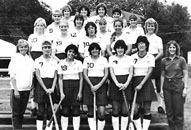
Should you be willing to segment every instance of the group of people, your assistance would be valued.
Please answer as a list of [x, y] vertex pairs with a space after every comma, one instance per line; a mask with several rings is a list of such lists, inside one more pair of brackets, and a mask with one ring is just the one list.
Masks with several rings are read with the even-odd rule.
[[[58, 100], [63, 99], [60, 109], [62, 130], [67, 130], [69, 118], [72, 114], [74, 130], [79, 130], [80, 126], [80, 105], [86, 105], [88, 110], [87, 117], [90, 130], [103, 130], [105, 125], [105, 110], [108, 103], [112, 104], [112, 125], [114, 130], [126, 130], [128, 126], [131, 105], [135, 92], [137, 92], [136, 104], [136, 108], [133, 120], [137, 130], [148, 130], [151, 120], [151, 101], [158, 99], [159, 103], [158, 112], [165, 113], [163, 106], [162, 108], [163, 94], [166, 107], [166, 112], [169, 124], [170, 130], [183, 130], [183, 112], [184, 98], [186, 97], [187, 81], [187, 67], [185, 59], [180, 56], [180, 49], [178, 43], [172, 40], [167, 43], [166, 50], [166, 56], [162, 60], [163, 54], [163, 46], [162, 39], [157, 35], [158, 29], [158, 23], [152, 17], [146, 20], [143, 28], [137, 24], [137, 16], [132, 14], [129, 18], [129, 26], [122, 18], [122, 11], [118, 8], [114, 8], [112, 12], [112, 17], [107, 16], [107, 8], [105, 4], [101, 3], [96, 7], [96, 16], [90, 16], [90, 9], [84, 5], [80, 7], [77, 15], [71, 17], [72, 8], [68, 5], [63, 7], [62, 10], [56, 10], [52, 12], [52, 16], [53, 22], [47, 26], [44, 18], [37, 18], [34, 24], [34, 31], [27, 40], [22, 39], [18, 40], [17, 48], [17, 52], [11, 59], [9, 67], [9, 72], [11, 79], [11, 100], [13, 129], [22, 129], [23, 116], [27, 105], [30, 93], [31, 87], [33, 88], [34, 100], [37, 104], [37, 115], [36, 124], [37, 130], [43, 130], [44, 114], [48, 123], [52, 116], [52, 111], [51, 100], [56, 104]], [[46, 126], [46, 130], [52, 130], [53, 122], [50, 126]], [[140, 120], [143, 116], [143, 121]], [[97, 114], [95, 113], [96, 108]]]

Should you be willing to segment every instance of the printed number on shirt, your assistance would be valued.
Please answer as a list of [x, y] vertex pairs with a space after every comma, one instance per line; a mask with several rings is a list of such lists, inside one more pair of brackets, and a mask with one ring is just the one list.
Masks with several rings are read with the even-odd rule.
[[67, 70], [67, 66], [65, 65], [64, 65], [60, 67], [63, 69], [61, 70], [66, 71]]
[[40, 66], [42, 67], [43, 66], [43, 62], [39, 62]]
[[77, 37], [77, 34], [76, 33], [72, 33], [71, 36], [73, 37]]
[[51, 27], [49, 30], [49, 33], [53, 33], [53, 29]]
[[57, 41], [57, 43], [56, 41], [57, 45], [62, 45], [62, 41]]
[[133, 62], [135, 65], [138, 59], [136, 57], [133, 61]]
[[118, 64], [118, 61], [116, 60], [114, 60], [113, 63]]
[[37, 42], [37, 38], [33, 38], [32, 40], [33, 44], [35, 42]]
[[88, 42], [83, 42], [84, 46], [84, 48], [90, 45], [90, 43]]
[[87, 63], [87, 67], [89, 68], [93, 68], [94, 67], [94, 63]]

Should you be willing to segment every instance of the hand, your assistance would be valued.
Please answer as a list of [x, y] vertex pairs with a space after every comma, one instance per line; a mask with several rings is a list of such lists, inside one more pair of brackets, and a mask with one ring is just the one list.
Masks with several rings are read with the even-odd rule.
[[60, 99], [64, 99], [65, 98], [65, 94], [63, 93], [60, 94]]
[[18, 90], [16, 90], [15, 89], [14, 94], [16, 98], [20, 98], [20, 95]]
[[160, 96], [163, 98], [164, 98], [164, 94], [162, 89], [160, 92]]
[[51, 88], [49, 88], [48, 90], [47, 88], [47, 93], [50, 94], [54, 92], [55, 91]]
[[77, 101], [81, 101], [82, 99], [82, 94], [79, 92], [77, 96]]
[[116, 85], [120, 90], [123, 86], [123, 84], [121, 83], [116, 83]]
[[128, 87], [127, 86], [123, 84], [119, 90], [124, 90]]
[[139, 91], [139, 89], [140, 91], [143, 86], [142, 84], [138, 84], [140, 85], [136, 86], [135, 90]]
[[187, 95], [187, 88], [184, 88], [183, 91], [182, 95], [184, 99]]
[[96, 84], [98, 85], [95, 85], [91, 88], [92, 92], [98, 91], [96, 90], [99, 89], [100, 85]]

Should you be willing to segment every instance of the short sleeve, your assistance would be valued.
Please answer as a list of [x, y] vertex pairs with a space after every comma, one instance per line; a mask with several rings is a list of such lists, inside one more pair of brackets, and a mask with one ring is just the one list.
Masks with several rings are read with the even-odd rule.
[[88, 68], [87, 65], [88, 58], [87, 60], [88, 57], [84, 59], [83, 64], [83, 69], [87, 69]]
[[187, 70], [188, 68], [187, 69], [187, 64], [185, 58], [182, 57], [181, 60], [182, 58], [182, 68], [183, 70]]
[[[37, 69], [41, 68], [40, 67], [40, 64], [38, 59], [36, 59], [34, 64], [34, 68]], [[43, 63], [42, 62], [42, 64], [43, 64]]]
[[153, 55], [150, 55], [149, 60], [149, 67], [155, 67], [155, 59]]
[[78, 68], [79, 72], [83, 72], [83, 65], [81, 61], [79, 61], [79, 67]]
[[16, 56], [12, 56], [14, 57], [11, 57], [11, 60], [9, 64], [8, 69], [10, 76], [11, 77], [15, 77], [16, 73], [16, 65], [17, 67], [16, 60]]

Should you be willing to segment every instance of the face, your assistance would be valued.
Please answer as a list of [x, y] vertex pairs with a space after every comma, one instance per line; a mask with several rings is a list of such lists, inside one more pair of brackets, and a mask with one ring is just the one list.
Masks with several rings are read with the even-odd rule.
[[123, 27], [122, 28], [122, 23], [120, 21], [116, 21], [118, 22], [115, 22], [114, 26], [115, 32], [121, 32]]
[[73, 49], [69, 49], [67, 52], [67, 58], [70, 59], [74, 59], [75, 55], [75, 53]]
[[19, 47], [18, 46], [19, 53], [23, 54], [21, 55], [26, 55], [28, 50], [29, 50], [28, 44], [24, 43], [21, 43]]
[[50, 55], [52, 50], [50, 45], [45, 45], [42, 47], [43, 55]]
[[116, 19], [120, 18], [121, 17], [119, 12], [114, 12], [113, 14], [113, 18]]
[[68, 32], [69, 25], [67, 25], [69, 24], [65, 22], [61, 24], [60, 23], [59, 29], [60, 27], [61, 33], [63, 33], [64, 34]]
[[64, 10], [63, 15], [65, 17], [70, 17], [70, 10], [68, 8]]
[[153, 23], [151, 24], [147, 24], [147, 26], [146, 27], [149, 34], [153, 34], [155, 29], [155, 24]]
[[95, 27], [94, 27], [90, 25], [87, 30], [89, 35], [90, 36], [94, 36], [95, 34]]
[[146, 51], [146, 44], [143, 42], [139, 42], [138, 45], [138, 50], [141, 51]]
[[91, 50], [91, 55], [94, 56], [99, 56], [100, 51], [98, 50], [100, 49], [94, 48], [95, 49]]
[[101, 22], [100, 24], [99, 22], [99, 27], [101, 31], [105, 31], [106, 29], [107, 23], [105, 22]]
[[87, 17], [88, 11], [84, 8], [82, 8], [80, 12], [81, 15], [85, 17], [86, 15]]
[[176, 53], [176, 46], [173, 44], [172, 43], [169, 47], [169, 54], [171, 55], [175, 55]]
[[75, 24], [76, 22], [76, 27], [82, 27], [83, 25], [83, 20], [79, 19], [76, 19]]
[[116, 48], [116, 52], [118, 56], [123, 56], [125, 52], [124, 48], [120, 47], [118, 48]]
[[99, 7], [98, 11], [98, 15], [101, 17], [105, 16], [105, 11], [104, 7]]
[[45, 25], [41, 22], [37, 23], [37, 25], [35, 27], [37, 32], [42, 32], [43, 34], [45, 27]]
[[136, 26], [137, 25], [137, 21], [133, 19], [129, 19], [131, 20], [129, 21], [131, 26]]
[[62, 17], [62, 15], [60, 14], [54, 14], [53, 13], [52, 18], [56, 23], [59, 23]]

